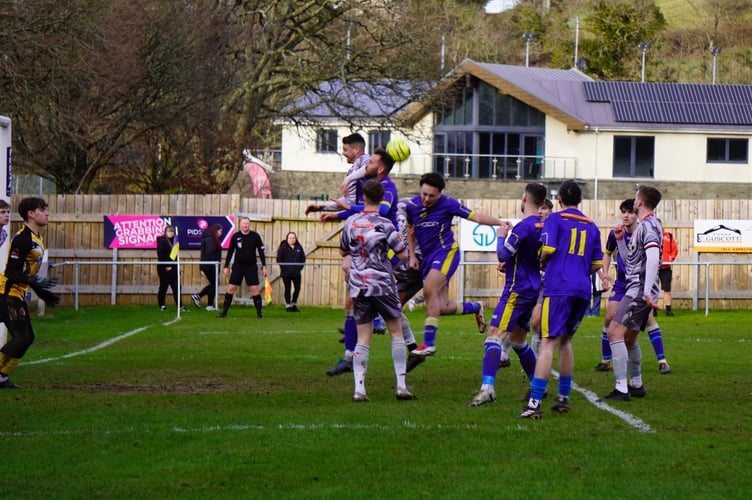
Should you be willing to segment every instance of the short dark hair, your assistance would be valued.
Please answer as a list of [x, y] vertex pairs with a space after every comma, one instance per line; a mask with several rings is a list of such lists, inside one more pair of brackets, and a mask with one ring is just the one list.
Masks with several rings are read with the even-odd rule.
[[394, 159], [392, 157], [385, 149], [381, 148], [374, 149], [374, 155], [379, 155], [382, 163], [386, 169], [387, 176], [390, 173], [395, 163]]
[[419, 185], [427, 184], [438, 189], [441, 193], [445, 187], [445, 182], [444, 178], [440, 174], [433, 172], [429, 172], [421, 176]]
[[640, 198], [651, 210], [656, 208], [661, 200], [662, 196], [660, 191], [656, 188], [651, 186], [645, 186], [641, 185], [638, 189], [638, 194]]
[[634, 199], [626, 199], [621, 203], [619, 207], [620, 211], [623, 211], [634, 212]]
[[540, 207], [546, 198], [547, 188], [543, 185], [539, 183], [529, 183], [525, 188], [525, 192], [529, 195], [536, 206]]
[[365, 140], [362, 135], [358, 133], [354, 133], [343, 137], [342, 142], [343, 144], [354, 145], [358, 145], [364, 148], [365, 146]]
[[363, 186], [363, 197], [373, 204], [377, 204], [383, 200], [384, 192], [384, 186], [378, 181], [374, 179], [369, 179]]
[[547, 209], [552, 210], [553, 210], [553, 203], [549, 198], [545, 198], [541, 206], [545, 206]]
[[563, 182], [560, 187], [558, 195], [565, 206], [578, 206], [582, 200], [582, 193], [579, 184], [574, 180], [569, 179]]
[[6, 200], [2, 199], [0, 199], [0, 209], [7, 209], [11, 208], [11, 206]]
[[28, 221], [28, 211], [34, 211], [38, 209], [46, 209], [48, 206], [45, 200], [41, 198], [33, 197], [23, 198], [19, 203], [18, 212], [24, 221]]

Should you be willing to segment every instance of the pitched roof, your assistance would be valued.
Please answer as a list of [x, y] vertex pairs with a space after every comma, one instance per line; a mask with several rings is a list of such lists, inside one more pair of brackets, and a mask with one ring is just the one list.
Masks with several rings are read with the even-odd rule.
[[591, 81], [591, 78], [576, 69], [565, 70], [546, 68], [536, 68], [477, 62], [470, 60], [465, 60], [440, 81], [438, 85], [429, 91], [428, 99], [409, 105], [402, 118], [409, 123], [415, 123], [427, 113], [431, 95], [438, 95], [449, 88], [466, 75], [471, 75], [477, 78], [563, 122], [571, 129], [582, 129], [585, 125], [584, 121], [576, 114], [571, 93], [577, 93], [577, 87], [571, 87], [572, 83], [580, 85], [585, 81]]
[[434, 84], [385, 79], [375, 83], [356, 80], [346, 82], [335, 80], [322, 83], [317, 90], [309, 92], [282, 112], [299, 120], [346, 119], [353, 122], [364, 121], [405, 122], [409, 127], [430, 112], [432, 99], [438, 97], [468, 75], [475, 77], [563, 123], [571, 130], [583, 130], [597, 128], [619, 130], [688, 130], [748, 132], [752, 124], [752, 85], [725, 85], [622, 82], [598, 82], [576, 69], [560, 69], [514, 66], [465, 60], [438, 82]]
[[361, 80], [344, 81], [337, 79], [321, 83], [317, 89], [308, 92], [292, 104], [283, 109], [282, 114], [289, 116], [293, 115], [297, 118], [315, 120], [331, 118], [347, 119], [352, 121], [382, 119], [392, 120], [409, 102], [414, 101], [425, 92], [427, 85], [410, 81], [387, 79], [376, 82], [369, 82]]

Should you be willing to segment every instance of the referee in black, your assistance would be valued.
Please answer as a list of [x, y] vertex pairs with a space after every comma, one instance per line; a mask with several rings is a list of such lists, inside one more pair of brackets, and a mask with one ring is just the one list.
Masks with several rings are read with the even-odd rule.
[[[217, 314], [217, 318], [225, 318], [233, 300], [235, 290], [241, 285], [244, 278], [250, 289], [255, 308], [259, 319], [263, 318], [258, 269], [256, 258], [257, 253], [261, 262], [263, 275], [267, 276], [265, 252], [265, 248], [260, 235], [250, 229], [250, 218], [241, 216], [239, 223], [240, 230], [234, 233], [231, 239], [225, 262], [224, 271], [225, 276], [230, 275], [229, 283], [226, 292], [222, 311]], [[234, 256], [234, 262], [230, 273], [230, 264]]]

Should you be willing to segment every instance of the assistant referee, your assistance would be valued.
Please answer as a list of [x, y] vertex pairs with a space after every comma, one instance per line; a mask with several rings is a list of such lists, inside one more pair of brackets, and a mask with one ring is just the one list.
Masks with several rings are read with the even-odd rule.
[[[250, 229], [250, 218], [241, 216], [239, 223], [240, 230], [234, 233], [231, 239], [225, 262], [224, 271], [225, 276], [230, 275], [229, 283], [226, 292], [222, 311], [217, 314], [217, 318], [225, 318], [233, 300], [235, 290], [241, 285], [244, 278], [250, 290], [258, 318], [263, 318], [261, 297], [260, 293], [258, 268], [256, 259], [257, 255], [261, 262], [263, 276], [267, 276], [265, 252], [265, 247], [259, 234]], [[230, 262], [234, 263], [230, 269]]]

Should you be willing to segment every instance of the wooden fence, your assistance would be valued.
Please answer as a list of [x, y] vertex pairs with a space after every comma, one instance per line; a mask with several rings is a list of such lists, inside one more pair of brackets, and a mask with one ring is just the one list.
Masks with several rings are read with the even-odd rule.
[[[292, 200], [256, 200], [234, 195], [60, 195], [49, 198], [50, 223], [44, 234], [51, 261], [60, 264], [53, 272], [61, 279], [57, 291], [63, 291], [63, 304], [72, 304], [75, 281], [73, 262], [97, 262], [79, 265], [79, 305], [104, 305], [110, 303], [113, 289], [117, 304], [138, 303], [155, 304], [158, 280], [155, 265], [143, 262], [156, 261], [156, 250], [119, 250], [116, 255], [104, 245], [103, 215], [115, 214], [172, 215], [217, 215], [257, 214], [252, 228], [261, 234], [266, 246], [274, 288], [274, 304], [283, 302], [279, 267], [273, 264], [277, 247], [289, 231], [295, 231], [307, 253], [308, 262], [304, 269], [300, 304], [339, 307], [344, 303], [345, 293], [338, 249], [341, 224], [319, 222], [316, 217], [303, 214], [308, 201]], [[693, 219], [752, 219], [752, 200], [663, 200], [657, 212], [665, 227], [675, 235], [680, 252], [679, 263], [694, 262]], [[703, 298], [707, 280], [712, 308], [747, 308], [752, 294], [752, 265], [741, 262], [752, 262], [752, 255], [716, 255], [707, 256], [705, 260], [722, 260], [728, 264], [712, 266], [706, 277], [702, 267], [698, 276], [699, 297]], [[453, 280], [450, 293], [454, 298], [462, 289], [466, 299], [479, 298], [494, 303], [504, 285], [494, 263], [486, 265], [465, 265], [459, 277]], [[621, 200], [586, 200], [581, 207], [584, 212], [593, 217], [602, 229], [604, 241], [609, 229], [620, 220], [619, 205]], [[205, 280], [198, 269], [198, 250], [183, 251], [181, 255], [184, 299], [204, 286]], [[695, 267], [691, 265], [677, 265], [674, 272], [674, 307], [691, 306]], [[512, 218], [519, 217], [519, 200], [464, 199], [464, 204], [485, 213]], [[496, 257], [490, 253], [466, 253], [465, 262], [492, 261]], [[12, 220], [12, 230], [18, 229], [20, 219], [16, 213]], [[112, 267], [112, 259], [135, 264]], [[225, 279], [220, 277], [220, 293], [224, 292]], [[21, 196], [14, 195], [12, 203], [15, 208]]]

